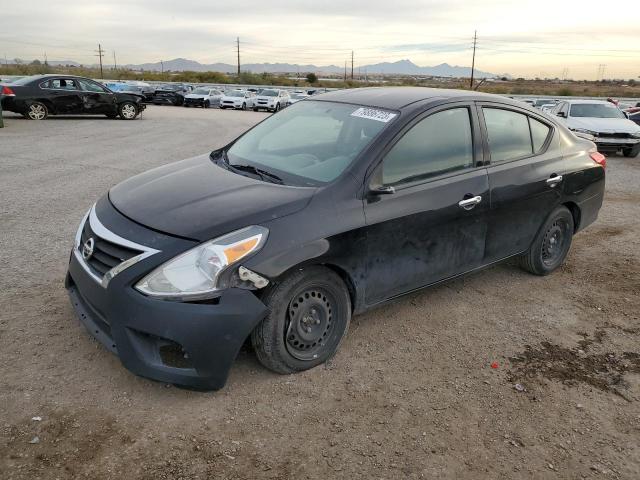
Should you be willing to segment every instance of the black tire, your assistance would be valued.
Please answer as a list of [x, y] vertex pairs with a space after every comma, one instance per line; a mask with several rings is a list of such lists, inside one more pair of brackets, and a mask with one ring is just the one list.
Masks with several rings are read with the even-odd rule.
[[565, 206], [560, 206], [554, 210], [538, 232], [529, 250], [519, 257], [521, 267], [531, 273], [537, 275], [545, 276], [551, 273], [563, 264], [570, 248], [574, 231], [574, 221], [571, 213]]
[[251, 335], [252, 344], [258, 359], [266, 368], [281, 374], [288, 374], [309, 369], [325, 362], [335, 354], [347, 332], [351, 316], [351, 302], [348, 290], [340, 277], [329, 269], [318, 265], [299, 269], [289, 275], [281, 282], [269, 287], [262, 297], [262, 301], [270, 310], [269, 314], [254, 330]]
[[275, 108], [274, 111], [274, 112], [278, 112], [279, 111], [281, 107], [280, 108], [280, 103], [277, 103]]
[[219, 107], [220, 109], [224, 109], [227, 107], [220, 105]]
[[183, 107], [188, 108], [189, 106], [189, 105], [185, 103], [184, 102]]
[[253, 107], [253, 111], [256, 112], [260, 111], [259, 110], [257, 107]]
[[241, 109], [243, 110], [247, 110], [247, 106], [245, 102], [244, 104], [243, 102], [242, 107]]
[[627, 148], [623, 149], [623, 154], [625, 157], [634, 158], [640, 154], [640, 144], [637, 145], [631, 148]]
[[44, 103], [36, 101], [28, 103], [25, 113], [22, 115], [26, 118], [30, 120], [44, 120], [49, 116], [49, 111], [47, 107]]
[[210, 104], [209, 100], [205, 100], [203, 104], [203, 108], [207, 109], [210, 108]]
[[139, 110], [136, 104], [132, 102], [127, 101], [122, 103], [118, 106], [118, 114], [122, 120], [133, 120], [139, 115]]

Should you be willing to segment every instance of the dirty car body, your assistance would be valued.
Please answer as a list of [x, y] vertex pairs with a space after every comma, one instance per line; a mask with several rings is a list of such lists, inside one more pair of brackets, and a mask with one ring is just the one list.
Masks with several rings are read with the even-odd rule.
[[[356, 314], [412, 291], [491, 265], [527, 251], [552, 210], [563, 205], [571, 211], [575, 233], [596, 220], [604, 193], [604, 167], [593, 159], [594, 143], [576, 137], [563, 126], [533, 108], [505, 98], [473, 92], [411, 88], [371, 88], [327, 93], [301, 102], [268, 118], [227, 146], [208, 155], [167, 165], [126, 180], [100, 199], [81, 222], [72, 251], [66, 283], [74, 307], [84, 326], [134, 373], [157, 380], [204, 389], [222, 388], [241, 345], [269, 313], [264, 295], [293, 273], [315, 265], [335, 271], [348, 287], [352, 311]], [[177, 287], [182, 270], [164, 271], [162, 265], [187, 264], [190, 253], [209, 244], [215, 253], [253, 237], [249, 253], [232, 254], [241, 259], [218, 270], [210, 289]], [[420, 141], [431, 129], [438, 130], [428, 145], [433, 150], [422, 157]], [[510, 132], [516, 124], [525, 129], [525, 137]], [[310, 117], [317, 129], [309, 129], [305, 119]], [[298, 146], [306, 134], [305, 152]], [[345, 143], [340, 140], [350, 136], [356, 140]]]

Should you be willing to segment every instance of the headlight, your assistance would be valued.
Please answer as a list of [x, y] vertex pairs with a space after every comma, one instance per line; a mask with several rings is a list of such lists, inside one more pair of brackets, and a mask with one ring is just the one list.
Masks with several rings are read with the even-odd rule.
[[220, 275], [227, 268], [261, 249], [267, 238], [269, 232], [266, 228], [258, 226], [250, 226], [202, 244], [170, 260], [153, 271], [136, 284], [135, 288], [146, 295], [157, 297], [177, 299], [197, 299], [208, 298], [225, 287], [219, 284]]
[[635, 138], [640, 138], [640, 129], [639, 131], [632, 133], [631, 136]]

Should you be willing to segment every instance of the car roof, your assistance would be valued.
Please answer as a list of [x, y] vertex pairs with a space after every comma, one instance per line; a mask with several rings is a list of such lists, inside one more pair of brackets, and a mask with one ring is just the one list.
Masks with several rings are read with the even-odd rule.
[[348, 103], [390, 109], [400, 109], [416, 102], [427, 100], [460, 99], [469, 98], [492, 100], [498, 99], [511, 103], [512, 101], [502, 96], [495, 95], [472, 91], [463, 90], [441, 89], [421, 87], [370, 87], [364, 88], [341, 90], [324, 93], [314, 96], [314, 100]]

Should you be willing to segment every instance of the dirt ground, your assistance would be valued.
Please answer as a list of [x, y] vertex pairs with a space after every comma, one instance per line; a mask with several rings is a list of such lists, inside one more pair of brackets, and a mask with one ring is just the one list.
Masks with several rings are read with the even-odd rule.
[[154, 166], [209, 151], [263, 118], [265, 114], [150, 106], [142, 120], [131, 122], [76, 118], [31, 122], [6, 114], [6, 129], [0, 129], [0, 409], [0, 479], [283, 479], [368, 478], [525, 479], [640, 478], [640, 182], [640, 158], [611, 157], [608, 161], [607, 196], [598, 222], [576, 237], [566, 265], [550, 277], [534, 277], [508, 263], [410, 296], [355, 318], [338, 355], [328, 364], [295, 376], [279, 376], [263, 369], [249, 349], [242, 350], [224, 390], [203, 394], [136, 377], [88, 335], [75, 317], [62, 284], [74, 231], [88, 206], [114, 183]]

